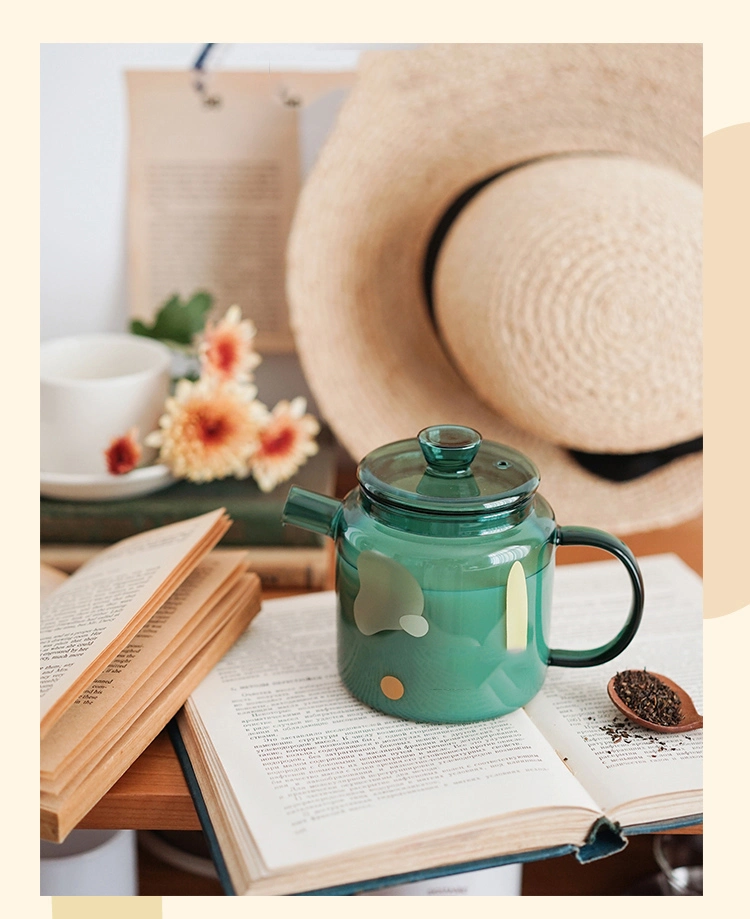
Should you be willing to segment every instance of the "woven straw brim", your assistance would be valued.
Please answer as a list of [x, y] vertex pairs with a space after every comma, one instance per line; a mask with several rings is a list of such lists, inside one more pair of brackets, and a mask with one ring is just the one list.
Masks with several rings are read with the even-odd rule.
[[628, 483], [611, 483], [585, 472], [563, 449], [525, 433], [488, 408], [458, 374], [448, 358], [426, 308], [422, 274], [428, 241], [442, 215], [460, 192], [485, 177], [512, 165], [563, 152], [606, 152], [626, 154], [678, 170], [696, 182], [701, 182], [701, 72], [699, 47], [668, 45], [546, 45], [518, 46], [477, 45], [438, 47], [376, 55], [365, 60], [358, 80], [301, 194], [289, 244], [287, 277], [292, 326], [304, 371], [321, 411], [343, 445], [356, 460], [381, 444], [413, 436], [430, 424], [453, 423], [473, 426], [486, 438], [513, 446], [533, 459], [542, 472], [542, 489], [561, 523], [602, 527], [623, 534], [667, 526], [699, 514], [702, 504], [702, 457], [692, 455]]
[[439, 336], [458, 371], [488, 407], [527, 432], [558, 445], [594, 453], [636, 453], [660, 449], [697, 438], [702, 432], [702, 189], [677, 171], [630, 157], [580, 154], [542, 159], [490, 183], [458, 216], [440, 249], [432, 289]]

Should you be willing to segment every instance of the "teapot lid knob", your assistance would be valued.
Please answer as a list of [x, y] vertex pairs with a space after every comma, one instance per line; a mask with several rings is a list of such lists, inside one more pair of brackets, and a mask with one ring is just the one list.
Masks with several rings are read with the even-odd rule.
[[456, 425], [438, 425], [428, 427], [419, 432], [418, 441], [423, 455], [432, 474], [443, 476], [470, 474], [470, 465], [476, 456], [482, 441], [481, 435], [472, 428]]

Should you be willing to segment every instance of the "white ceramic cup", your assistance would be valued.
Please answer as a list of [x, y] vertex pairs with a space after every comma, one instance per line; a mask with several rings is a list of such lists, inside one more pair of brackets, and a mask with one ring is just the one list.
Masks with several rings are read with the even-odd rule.
[[[40, 369], [41, 448], [40, 457], [41, 472], [89, 475], [107, 473], [104, 453], [113, 439], [137, 426], [140, 439], [157, 428], [169, 390], [171, 357], [169, 348], [157, 341], [124, 333], [78, 335], [45, 342], [41, 346]], [[149, 451], [144, 450], [144, 460], [149, 461]]]
[[40, 841], [40, 893], [44, 896], [138, 896], [138, 870], [136, 831], [73, 830], [62, 844]]
[[359, 896], [520, 896], [522, 887], [522, 864], [517, 863], [420, 881], [362, 892]]

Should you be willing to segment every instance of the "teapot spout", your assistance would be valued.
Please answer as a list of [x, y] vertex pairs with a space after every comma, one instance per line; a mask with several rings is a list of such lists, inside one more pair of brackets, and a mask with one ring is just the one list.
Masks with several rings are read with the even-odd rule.
[[333, 538], [337, 536], [341, 510], [343, 506], [341, 502], [331, 497], [306, 490], [297, 486], [292, 486], [290, 490], [282, 512], [282, 522], [308, 530], [324, 534]]

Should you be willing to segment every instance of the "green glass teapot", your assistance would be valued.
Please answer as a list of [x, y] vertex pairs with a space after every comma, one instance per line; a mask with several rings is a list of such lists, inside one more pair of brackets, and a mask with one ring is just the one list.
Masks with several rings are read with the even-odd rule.
[[[626, 545], [605, 531], [583, 527], [557, 526], [549, 503], [538, 493], [539, 471], [528, 458], [506, 446], [484, 440], [473, 429], [452, 424], [426, 427], [416, 438], [388, 444], [370, 453], [357, 467], [358, 485], [342, 502], [292, 485], [282, 515], [283, 522], [332, 536], [336, 544], [336, 563], [338, 672], [353, 695], [377, 710], [412, 720], [447, 723], [478, 721], [506, 714], [524, 705], [541, 689], [548, 665], [578, 667], [599, 665], [615, 657], [630, 643], [640, 623], [644, 597], [642, 577], [636, 559]], [[625, 565], [632, 585], [632, 603], [625, 625], [610, 642], [590, 650], [561, 650], [548, 647], [555, 548], [572, 544], [598, 547], [611, 553]]]

